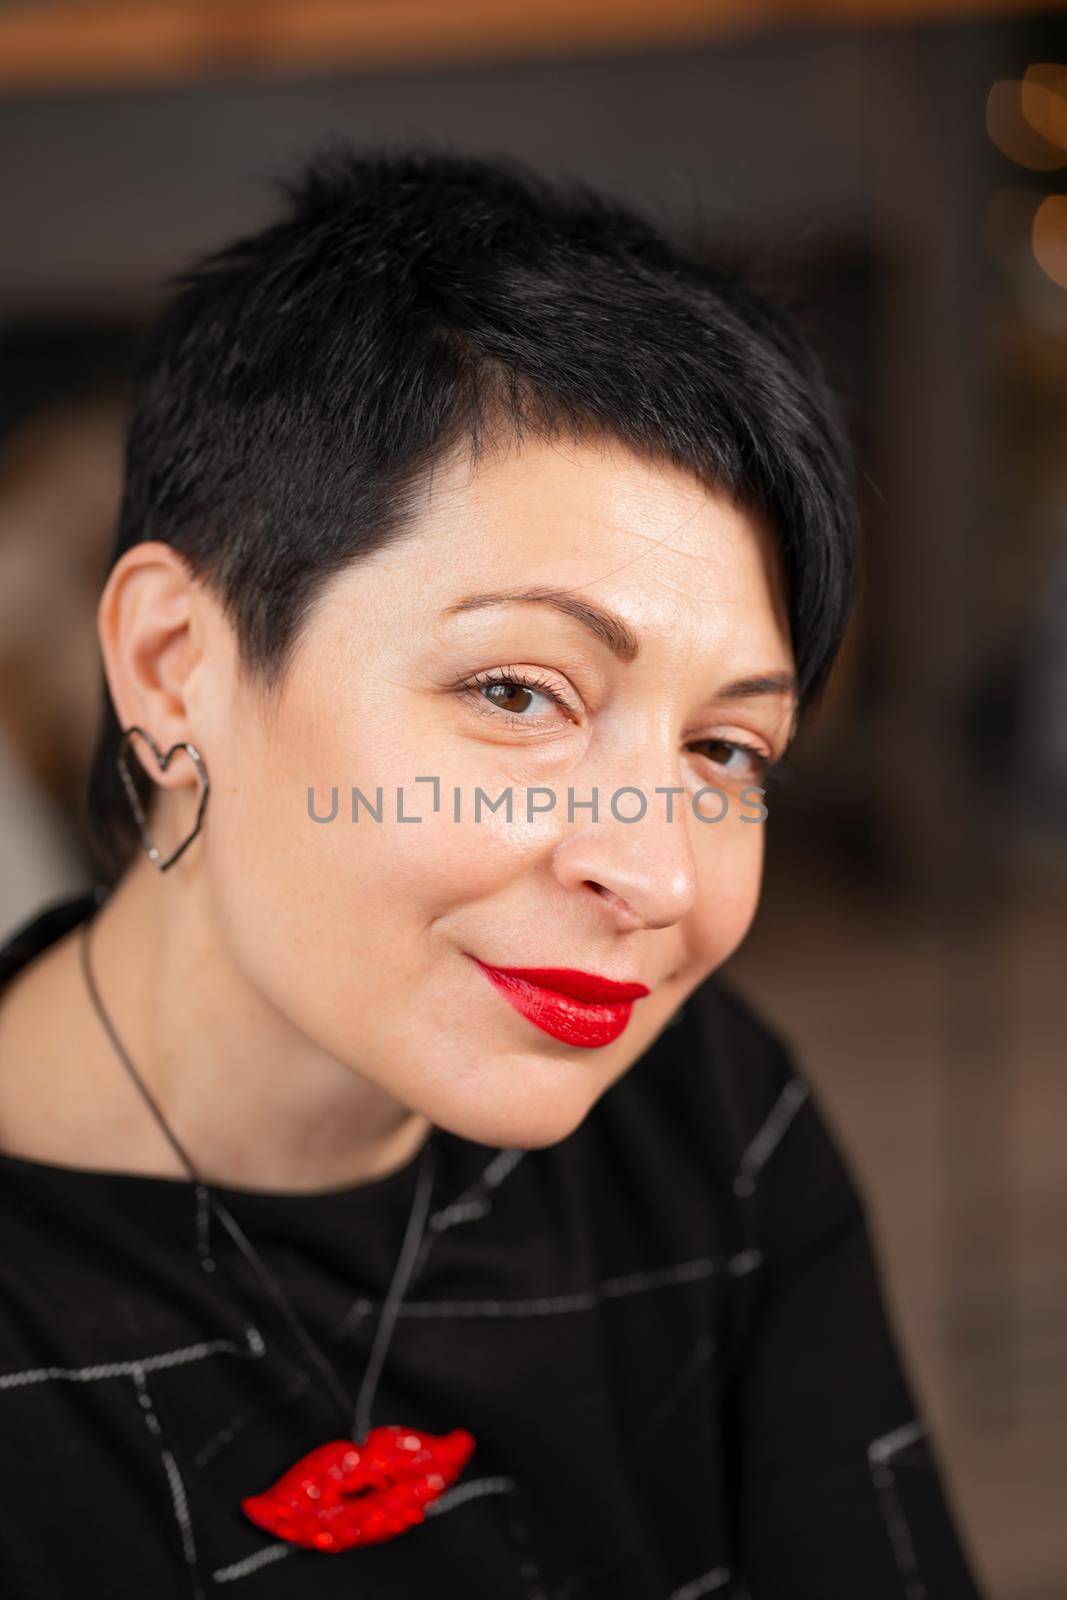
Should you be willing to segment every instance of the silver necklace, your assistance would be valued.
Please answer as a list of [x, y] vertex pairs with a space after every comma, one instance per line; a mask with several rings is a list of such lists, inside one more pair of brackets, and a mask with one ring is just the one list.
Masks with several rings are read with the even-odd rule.
[[346, 1435], [360, 1444], [370, 1431], [370, 1407], [400, 1307], [407, 1290], [425, 1230], [435, 1175], [434, 1133], [432, 1128], [421, 1154], [414, 1198], [403, 1242], [386, 1298], [355, 1409], [333, 1363], [307, 1330], [284, 1291], [269, 1270], [230, 1211], [215, 1194], [169, 1126], [161, 1110], [122, 1043], [99, 994], [90, 958], [91, 915], [81, 925], [82, 968], [93, 1005], [122, 1063], [190, 1177], [208, 1201], [216, 1217], [244, 1255], [322, 1377], [343, 1418]]

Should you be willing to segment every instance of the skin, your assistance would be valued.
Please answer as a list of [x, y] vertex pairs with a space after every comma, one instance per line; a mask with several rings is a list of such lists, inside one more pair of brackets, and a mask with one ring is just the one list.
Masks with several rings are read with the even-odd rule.
[[[234, 636], [217, 603], [168, 546], [148, 541], [128, 551], [111, 572], [97, 608], [100, 647], [120, 723], [148, 728], [162, 750], [188, 739], [202, 752], [212, 782], [202, 834], [164, 875], [140, 852], [95, 922], [94, 972], [121, 1039], [201, 1171], [220, 1185], [304, 1191], [341, 1187], [385, 1174], [414, 1157], [432, 1122], [488, 1146], [535, 1148], [564, 1139], [647, 1049], [685, 998], [742, 943], [758, 904], [765, 833], [739, 792], [760, 782], [761, 769], [733, 740], [778, 759], [792, 734], [795, 700], [784, 691], [724, 699], [719, 687], [742, 676], [794, 671], [782, 582], [771, 531], [670, 463], [652, 464], [613, 442], [523, 442], [479, 461], [456, 454], [434, 472], [411, 534], [333, 577], [310, 615], [283, 689], [268, 704], [238, 670]], [[183, 1169], [118, 1062], [87, 997], [73, 934], [34, 961], [5, 991], [0, 1010], [0, 1145], [10, 1153], [58, 1163], [184, 1177]], [[508, 1005], [470, 956], [501, 966], [566, 966], [651, 987], [613, 1043], [589, 1050], [552, 1038]], [[472, 592], [549, 583], [615, 612], [640, 639], [639, 657], [623, 662], [578, 621], [541, 602], [441, 613]], [[162, 775], [142, 743], [136, 749], [158, 786], [151, 829], [164, 855], [193, 827], [199, 792], [192, 761], [181, 751]], [[559, 708], [541, 689], [456, 687], [508, 668], [534, 674], [567, 702]], [[707, 784], [729, 794], [727, 818], [711, 826], [694, 818], [688, 797]], [[647, 815], [630, 825], [611, 816], [610, 794], [626, 784], [648, 795]], [[372, 799], [383, 785], [384, 821], [349, 820], [352, 784]], [[472, 811], [476, 785], [492, 797], [513, 786], [515, 814]], [[525, 786], [555, 790], [556, 810], [525, 820]], [[567, 822], [567, 785], [580, 801], [599, 789], [600, 821], [581, 809]], [[325, 816], [336, 784], [341, 809], [331, 824], [310, 820], [307, 789]], [[417, 774], [439, 776], [443, 803], [437, 815]], [[422, 822], [396, 822], [394, 785]], [[671, 821], [656, 786], [679, 786]], [[463, 821], [452, 820], [452, 788], [463, 792]]]

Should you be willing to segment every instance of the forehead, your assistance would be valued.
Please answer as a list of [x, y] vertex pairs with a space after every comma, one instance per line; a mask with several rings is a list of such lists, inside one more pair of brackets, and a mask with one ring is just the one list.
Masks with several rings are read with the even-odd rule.
[[777, 539], [765, 519], [732, 503], [671, 462], [645, 460], [614, 441], [565, 441], [527, 441], [472, 462], [467, 455], [455, 456], [432, 474], [419, 499], [411, 537], [377, 554], [379, 563], [419, 592], [427, 609], [441, 612], [466, 595], [552, 583], [609, 606], [642, 634], [671, 638], [742, 632], [764, 650], [776, 648], [783, 666], [791, 661], [784, 583]]

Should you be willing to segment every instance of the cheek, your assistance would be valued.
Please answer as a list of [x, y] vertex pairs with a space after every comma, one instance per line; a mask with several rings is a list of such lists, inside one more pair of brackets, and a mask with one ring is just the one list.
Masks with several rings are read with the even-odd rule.
[[702, 962], [709, 972], [722, 963], [738, 948], [751, 927], [759, 903], [764, 855], [764, 823], [746, 823], [732, 816], [717, 825], [707, 825], [704, 834], [696, 836], [693, 842], [700, 866], [700, 901], [693, 914], [693, 941], [699, 948]]
[[[310, 749], [307, 737], [293, 740], [283, 768], [260, 748], [235, 751], [220, 781], [213, 776], [209, 862], [214, 896], [225, 935], [245, 976], [283, 1012], [320, 1041], [337, 1022], [416, 991], [432, 973], [454, 917], [505, 888], [539, 847], [539, 833], [487, 811], [474, 823], [471, 786], [446, 773], [426, 751], [405, 761], [377, 759], [351, 750], [339, 757]], [[434, 786], [413, 782], [420, 771], [439, 776], [439, 809], [434, 812]], [[361, 799], [353, 822], [352, 786], [377, 810], [381, 786], [380, 822]], [[453, 817], [453, 784], [462, 791], [461, 821]], [[309, 816], [308, 785], [315, 789]]]

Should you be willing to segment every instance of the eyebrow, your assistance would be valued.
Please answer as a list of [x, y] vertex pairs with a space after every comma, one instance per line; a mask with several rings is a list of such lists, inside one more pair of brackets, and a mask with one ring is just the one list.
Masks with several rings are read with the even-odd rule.
[[[580, 599], [569, 591], [551, 586], [534, 586], [469, 594], [445, 607], [441, 616], [450, 616], [478, 609], [525, 604], [547, 604], [576, 621], [603, 642], [617, 659], [628, 665], [639, 657], [641, 647], [638, 635], [619, 615], [593, 602]], [[742, 677], [720, 686], [716, 693], [717, 698], [733, 699], [750, 698], [773, 694], [797, 697], [797, 680], [791, 672], [776, 672]]]

